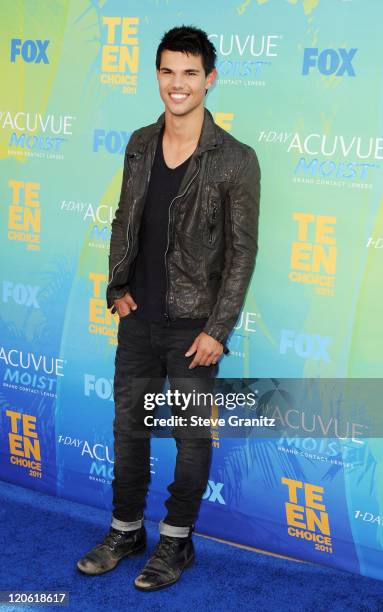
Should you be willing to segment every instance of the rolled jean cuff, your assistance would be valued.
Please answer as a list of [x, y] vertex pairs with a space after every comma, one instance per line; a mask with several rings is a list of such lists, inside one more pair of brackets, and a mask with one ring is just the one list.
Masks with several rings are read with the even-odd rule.
[[112, 527], [117, 530], [122, 531], [131, 531], [139, 529], [143, 526], [143, 521], [144, 519], [142, 518], [138, 520], [130, 522], [125, 522], [118, 519], [116, 519], [113, 515], [112, 520], [111, 527]]
[[160, 521], [159, 526], [159, 534], [172, 537], [178, 537], [182, 538], [190, 536], [191, 531], [191, 527], [189, 526], [184, 527], [174, 526], [168, 524], [163, 521]]

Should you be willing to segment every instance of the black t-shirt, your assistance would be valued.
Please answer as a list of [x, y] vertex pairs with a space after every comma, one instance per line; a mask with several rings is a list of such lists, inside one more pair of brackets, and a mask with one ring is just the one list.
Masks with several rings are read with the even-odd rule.
[[[130, 282], [130, 290], [138, 308], [130, 314], [151, 322], [168, 322], [165, 316], [166, 310], [166, 303], [167, 281], [165, 263], [165, 255], [167, 247], [168, 235], [169, 210], [170, 204], [174, 197], [178, 195], [180, 185], [189, 163], [190, 157], [174, 169], [169, 168], [165, 163], [162, 144], [163, 138], [163, 128], [159, 137], [149, 183], [147, 195], [139, 232], [139, 249], [134, 264], [134, 268]], [[170, 323], [178, 327], [197, 327], [204, 324], [207, 319], [179, 319]]]

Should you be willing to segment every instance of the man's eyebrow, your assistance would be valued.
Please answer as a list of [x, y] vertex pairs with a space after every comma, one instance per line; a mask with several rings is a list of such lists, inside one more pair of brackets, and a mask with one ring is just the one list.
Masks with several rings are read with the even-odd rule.
[[[201, 71], [197, 68], [193, 68], [189, 67], [191, 68], [186, 68], [185, 67], [184, 72], [194, 71], [192, 72], [197, 72]], [[162, 66], [160, 69], [160, 71], [165, 70], [170, 71], [172, 72], [173, 70], [172, 69], [165, 66]]]

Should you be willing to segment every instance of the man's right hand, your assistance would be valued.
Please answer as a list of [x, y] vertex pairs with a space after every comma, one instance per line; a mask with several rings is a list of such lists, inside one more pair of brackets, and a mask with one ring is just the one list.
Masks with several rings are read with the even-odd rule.
[[114, 301], [114, 305], [117, 311], [120, 318], [130, 314], [131, 310], [137, 310], [137, 305], [134, 301], [130, 293], [126, 293], [122, 298], [116, 299]]

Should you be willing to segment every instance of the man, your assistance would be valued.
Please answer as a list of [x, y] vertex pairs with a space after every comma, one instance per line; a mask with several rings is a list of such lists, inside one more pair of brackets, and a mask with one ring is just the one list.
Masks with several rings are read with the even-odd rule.
[[[145, 423], [144, 395], [149, 391], [160, 392], [168, 375], [170, 387], [186, 393], [210, 390], [223, 352], [227, 353], [226, 343], [238, 317], [254, 267], [257, 245], [260, 184], [260, 170], [255, 152], [218, 127], [204, 106], [205, 95], [217, 76], [215, 66], [216, 52], [206, 33], [196, 28], [183, 26], [172, 29], [164, 35], [157, 50], [156, 63], [159, 91], [166, 109], [157, 122], [134, 132], [126, 148], [121, 195], [112, 227], [109, 262], [110, 270], [106, 303], [120, 316], [115, 366], [114, 391], [115, 410], [114, 429], [114, 448], [113, 513], [110, 531], [102, 541], [76, 564], [83, 573], [97, 575], [113, 569], [121, 559], [144, 551], [146, 543], [143, 513], [150, 476], [150, 430]], [[204, 426], [192, 432], [176, 426], [173, 431], [177, 448], [174, 482], [168, 487], [167, 516], [160, 523], [160, 540], [151, 557], [134, 583], [139, 590], [150, 591], [174, 584], [195, 558], [191, 535], [208, 479], [211, 457], [211, 434]], [[192, 406], [193, 414], [209, 417], [211, 406]], [[179, 406], [172, 406], [173, 415], [185, 414]]]

